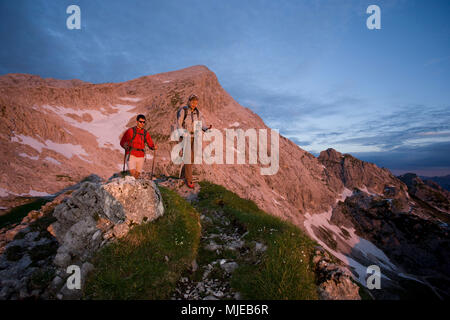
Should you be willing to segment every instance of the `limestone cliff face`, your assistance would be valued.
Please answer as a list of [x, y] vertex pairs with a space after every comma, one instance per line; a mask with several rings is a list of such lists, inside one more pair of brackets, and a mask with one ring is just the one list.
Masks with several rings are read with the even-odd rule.
[[408, 173], [397, 177], [407, 185], [410, 194], [418, 201], [422, 201], [426, 203], [434, 209], [433, 211], [440, 211], [442, 216], [446, 216], [446, 214], [450, 214], [450, 192], [444, 189], [436, 183], [430, 180], [426, 180], [424, 181], [415, 174], [413, 173]]
[[342, 154], [331, 148], [321, 152], [318, 159], [326, 168], [328, 173], [327, 178], [327, 184], [338, 192], [345, 187], [351, 190], [356, 187], [367, 188], [367, 191], [374, 193], [383, 193], [386, 187], [394, 186], [406, 194], [407, 190], [406, 186], [387, 169], [379, 167], [372, 163], [360, 160], [349, 154]]
[[344, 190], [340, 199], [325, 213], [309, 217], [305, 223], [310, 234], [341, 259], [347, 262], [364, 283], [367, 266], [371, 264], [379, 265], [382, 273], [388, 277], [384, 282], [385, 290], [372, 293], [378, 298], [391, 299], [410, 297], [437, 298], [444, 299], [449, 297], [450, 293], [448, 289], [447, 280], [450, 273], [450, 240], [448, 236], [450, 215], [448, 213], [449, 198], [447, 192], [433, 183], [426, 184], [414, 174], [407, 174], [396, 178], [387, 169], [379, 168], [373, 164], [359, 160], [348, 154], [342, 154], [332, 149], [322, 151], [318, 159], [326, 166], [328, 186], [334, 190]]

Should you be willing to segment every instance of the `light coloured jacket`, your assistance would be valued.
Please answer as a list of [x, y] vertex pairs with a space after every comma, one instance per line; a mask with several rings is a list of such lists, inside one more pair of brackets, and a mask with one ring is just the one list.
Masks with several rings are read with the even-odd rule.
[[204, 117], [198, 108], [196, 108], [193, 110], [188, 106], [183, 106], [178, 109], [177, 114], [177, 119], [176, 123], [177, 125], [177, 129], [181, 128], [186, 129], [189, 133], [193, 133], [194, 131], [194, 122], [197, 121], [201, 121], [202, 129], [204, 131], [208, 130]]

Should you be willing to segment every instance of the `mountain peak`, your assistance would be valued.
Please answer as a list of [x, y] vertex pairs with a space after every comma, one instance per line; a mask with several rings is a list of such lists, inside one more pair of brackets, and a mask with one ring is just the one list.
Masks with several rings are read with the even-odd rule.
[[405, 183], [409, 188], [418, 183], [421, 184], [424, 182], [414, 173], [409, 172], [407, 173], [406, 173], [397, 177], [399, 179]]
[[193, 65], [195, 66], [190, 66], [182, 69], [166, 72], [169, 73], [173, 72], [178, 73], [213, 73], [207, 66], [203, 65]]
[[149, 80], [159, 79], [160, 80], [184, 80], [190, 78], [195, 78], [201, 76], [206, 76], [204, 75], [216, 77], [215, 73], [208, 68], [204, 65], [195, 65], [188, 67], [182, 69], [164, 72], [148, 75], [143, 76], [138, 78], [123, 82], [121, 83], [127, 83], [136, 81]]
[[328, 148], [328, 149], [321, 151], [319, 157], [317, 158], [321, 161], [327, 161], [325, 160], [331, 161], [335, 161], [340, 162], [342, 157], [343, 157], [342, 153], [339, 152], [332, 148]]

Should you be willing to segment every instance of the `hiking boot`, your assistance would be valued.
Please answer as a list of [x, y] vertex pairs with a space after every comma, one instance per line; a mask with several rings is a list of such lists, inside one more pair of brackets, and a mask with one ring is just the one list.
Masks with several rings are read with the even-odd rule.
[[193, 189], [194, 188], [194, 184], [192, 181], [191, 183], [187, 182], [187, 185], [188, 187]]

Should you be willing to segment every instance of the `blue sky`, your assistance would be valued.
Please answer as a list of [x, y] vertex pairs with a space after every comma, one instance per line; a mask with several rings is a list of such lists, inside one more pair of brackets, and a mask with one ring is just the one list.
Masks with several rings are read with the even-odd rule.
[[[450, 32], [450, 0], [329, 1], [321, 0], [264, 1], [204, 0], [126, 1], [100, 0], [80, 1], [0, 0], [0, 73], [27, 73], [62, 79], [80, 79], [96, 83], [126, 81], [140, 76], [175, 70], [198, 64], [205, 65], [216, 73], [222, 85], [238, 102], [259, 114], [268, 125], [294, 141], [302, 148], [316, 155], [329, 147], [390, 169], [396, 174], [410, 171], [426, 175], [450, 175]], [[66, 25], [66, 7], [76, 3], [81, 9], [81, 30], [67, 30]], [[367, 8], [372, 3], [381, 8], [381, 30], [370, 30], [366, 28]]]

